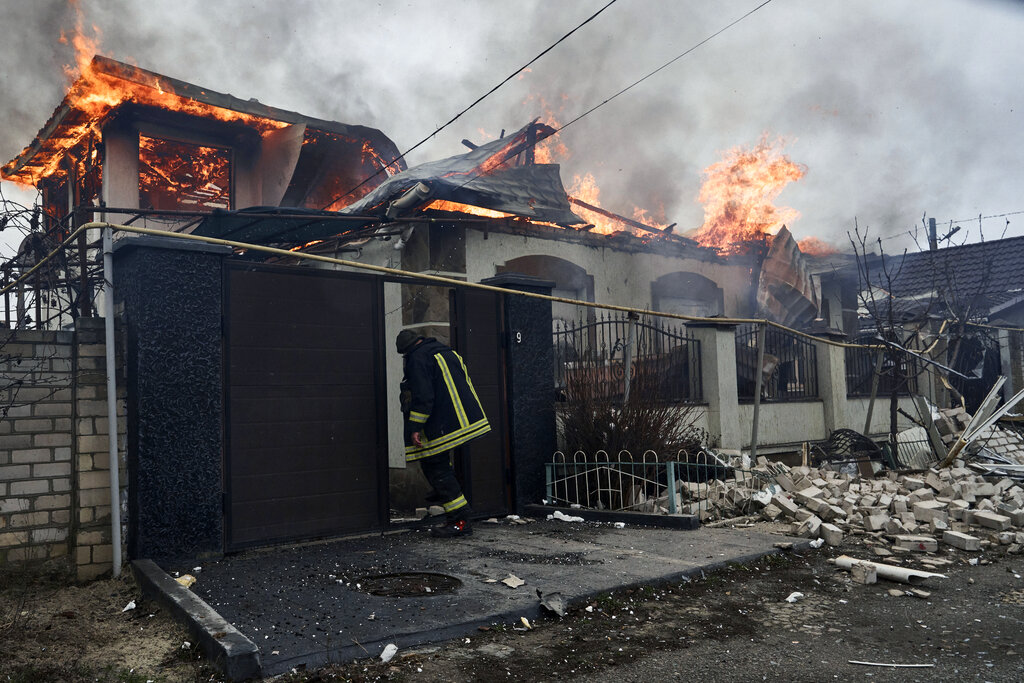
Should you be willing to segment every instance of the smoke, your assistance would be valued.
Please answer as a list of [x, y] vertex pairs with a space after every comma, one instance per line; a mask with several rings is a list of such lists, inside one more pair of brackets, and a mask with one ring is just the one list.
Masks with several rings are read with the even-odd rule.
[[[926, 6], [912, 2], [864, 3], [775, 2], [568, 128], [558, 136], [572, 154], [563, 163], [563, 180], [591, 172], [600, 186], [602, 206], [629, 216], [636, 205], [685, 231], [699, 226], [704, 216], [697, 200], [702, 170], [735, 145], [754, 146], [764, 133], [791, 140], [785, 153], [808, 168], [807, 176], [786, 188], [778, 201], [803, 215], [791, 228], [797, 238], [813, 235], [842, 246], [855, 218], [877, 235], [901, 234], [919, 224], [924, 211], [944, 221], [1023, 210], [1024, 144], [1024, 53], [1017, 46], [1024, 31], [1024, 11], [1018, 2], [934, 0]], [[80, 0], [86, 23], [100, 27], [103, 54], [197, 85], [316, 117], [381, 128], [402, 150], [414, 144], [604, 4], [603, 0], [569, 3], [534, 0], [427, 0], [406, 4], [318, 0], [273, 3], [191, 0]], [[517, 129], [537, 115], [564, 124], [758, 5], [756, 0], [695, 1], [626, 0], [619, 2], [412, 155], [411, 164], [462, 152], [460, 141]], [[29, 143], [60, 101], [68, 84], [61, 67], [74, 61], [69, 47], [58, 42], [61, 31], [74, 27], [74, 10], [63, 0], [6, 3], [0, 34], [0, 161], [11, 159]], [[999, 236], [1005, 219], [992, 219], [986, 238]], [[1021, 234], [1022, 213], [1007, 234]], [[977, 221], [963, 226], [977, 239]]]

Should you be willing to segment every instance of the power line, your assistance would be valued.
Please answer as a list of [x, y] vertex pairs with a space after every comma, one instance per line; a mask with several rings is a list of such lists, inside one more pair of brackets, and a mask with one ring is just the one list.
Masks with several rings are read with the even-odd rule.
[[986, 216], [977, 216], [965, 219], [946, 219], [940, 222], [965, 223], [971, 221], [1011, 216], [1024, 214], [1024, 211], [1016, 211], [1001, 214]]
[[321, 208], [325, 209], [341, 197], [349, 195], [359, 189], [368, 182], [382, 173], [393, 163], [405, 158], [408, 154], [417, 149], [450, 125], [513, 78], [522, 72], [599, 15], [618, 0], [610, 0], [610, 1], [537, 55], [523, 66], [519, 68], [454, 116], [448, 121], [433, 132], [398, 156], [394, 160], [372, 174], [346, 193], [335, 197], [328, 204]]
[[593, 112], [666, 68], [694, 51], [727, 30], [739, 23], [765, 6], [773, 0], [765, 0], [763, 2], [740, 17], [673, 58], [661, 66], [642, 77], [578, 116], [559, 128], [555, 132], [559, 132]]
[[[580, 114], [555, 130], [555, 133], [561, 132], [569, 126], [585, 117], [674, 63], [691, 53], [772, 2], [772, 0], [765, 0], [746, 13], [673, 58], [664, 64], [643, 76], [639, 79], [615, 93], [601, 102]], [[460, 189], [480, 176], [480, 172], [471, 176], [456, 189]], [[542, 140], [533, 141], [534, 146]]]
[[[985, 216], [977, 216], [966, 219], [944, 219], [940, 221], [937, 220], [937, 223], [947, 224], [968, 223], [972, 221], [983, 220], [995, 218], [1002, 218], [1010, 216], [1020, 215], [1024, 214], [1024, 210]], [[904, 237], [908, 235], [914, 237], [913, 231], [905, 230], [897, 233], [879, 238], [884, 241]]]

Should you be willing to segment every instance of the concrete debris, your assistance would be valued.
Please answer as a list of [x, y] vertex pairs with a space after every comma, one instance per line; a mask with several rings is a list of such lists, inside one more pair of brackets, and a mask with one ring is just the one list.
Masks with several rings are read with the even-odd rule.
[[856, 583], [867, 585], [873, 584], [877, 582], [877, 570], [876, 565], [866, 562], [853, 564], [850, 568], [851, 579]]
[[541, 606], [547, 610], [552, 612], [561, 617], [565, 616], [566, 610], [566, 602], [564, 597], [560, 592], [544, 593], [538, 588], [537, 593]]
[[566, 515], [560, 511], [556, 510], [554, 513], [547, 516], [547, 520], [558, 520], [568, 522], [582, 522], [584, 521], [583, 517]]
[[511, 574], [500, 582], [511, 588], [517, 588], [520, 586], [525, 585], [526, 582], [520, 578], [512, 574]]
[[898, 582], [916, 585], [930, 578], [948, 578], [943, 574], [918, 570], [887, 564], [862, 560], [843, 555], [828, 561], [843, 569], [855, 573], [859, 567], [870, 567], [876, 577]]
[[[927, 555], [938, 551], [940, 544], [972, 553], [997, 546], [1010, 553], [1024, 552], [1024, 482], [1003, 473], [979, 472], [967, 466], [966, 459], [955, 459], [949, 468], [932, 467], [915, 473], [881, 472], [874, 477], [865, 477], [850, 468], [791, 466], [761, 457], [751, 470], [730, 469], [730, 479], [695, 482], [681, 481], [676, 485], [680, 511], [698, 515], [705, 524], [742, 517], [786, 524], [786, 535], [821, 541], [831, 547], [839, 547], [852, 538], [863, 539], [876, 557], [889, 557], [894, 552]], [[990, 443], [998, 443], [1007, 461], [1024, 463], [1024, 439], [1011, 430], [992, 425]], [[970, 417], [961, 411], [944, 411], [939, 421], [941, 434], [956, 439]]]

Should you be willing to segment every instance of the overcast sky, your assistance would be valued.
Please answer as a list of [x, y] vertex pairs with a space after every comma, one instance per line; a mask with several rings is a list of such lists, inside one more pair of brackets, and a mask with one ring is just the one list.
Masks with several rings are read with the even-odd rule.
[[[787, 188], [777, 201], [803, 214], [790, 228], [798, 238], [814, 236], [843, 245], [855, 219], [879, 236], [897, 235], [919, 225], [925, 211], [946, 227], [950, 219], [967, 220], [957, 238], [978, 239], [978, 217], [1024, 211], [1024, 2], [1005, 0], [775, 0], [734, 27], [560, 134], [571, 155], [561, 166], [567, 187], [575, 174], [593, 173], [599, 183], [603, 207], [631, 216], [634, 205], [659, 210], [684, 230], [700, 226], [704, 215], [697, 201], [702, 171], [732, 146], [755, 146], [762, 134], [787, 139], [786, 154], [808, 168], [805, 177]], [[608, 0], [419, 0], [415, 1], [293, 0], [287, 3], [232, 0], [80, 0], [87, 22], [99, 27], [101, 51], [108, 56], [208, 88], [317, 117], [380, 128], [404, 151], [605, 4]], [[621, 0], [410, 157], [411, 164], [463, 152], [462, 138], [481, 141], [503, 129], [514, 130], [551, 109], [563, 124], [759, 5], [761, 0]], [[0, 162], [14, 158], [32, 139], [64, 95], [68, 82], [62, 67], [73, 62], [71, 49], [57, 41], [62, 29], [74, 27], [74, 12], [65, 0], [0, 0]], [[1006, 217], [982, 220], [986, 240], [1003, 235]], [[1006, 236], [1024, 235], [1024, 213], [1010, 216]], [[906, 238], [887, 241], [887, 249], [906, 246]]]

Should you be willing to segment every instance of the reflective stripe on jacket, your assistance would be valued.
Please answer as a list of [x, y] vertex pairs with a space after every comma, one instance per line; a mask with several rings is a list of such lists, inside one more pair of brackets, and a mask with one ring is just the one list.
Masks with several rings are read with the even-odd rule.
[[[405, 417], [405, 454], [408, 462], [447, 451], [489, 432], [490, 426], [462, 359], [455, 351], [434, 339], [428, 338], [421, 342], [404, 356], [405, 376], [402, 384], [411, 392], [409, 411]], [[421, 432], [421, 446], [415, 446], [411, 439], [412, 432]]]

